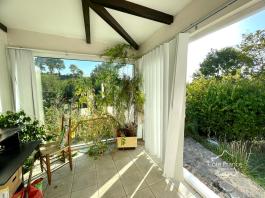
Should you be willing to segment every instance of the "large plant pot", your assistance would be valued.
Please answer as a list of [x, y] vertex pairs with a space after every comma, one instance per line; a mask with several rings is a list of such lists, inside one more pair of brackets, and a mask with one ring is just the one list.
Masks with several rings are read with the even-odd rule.
[[136, 148], [137, 146], [137, 137], [117, 137], [117, 147], [120, 148]]

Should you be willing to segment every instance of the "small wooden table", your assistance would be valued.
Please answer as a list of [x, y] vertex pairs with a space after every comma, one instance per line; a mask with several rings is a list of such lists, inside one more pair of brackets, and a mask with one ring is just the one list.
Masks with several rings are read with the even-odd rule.
[[0, 154], [0, 186], [4, 186], [16, 172], [23, 164], [26, 159], [31, 155], [34, 150], [38, 149], [41, 142], [39, 141], [31, 141], [33, 142], [26, 143], [22, 143], [20, 147], [16, 149], [6, 152]]

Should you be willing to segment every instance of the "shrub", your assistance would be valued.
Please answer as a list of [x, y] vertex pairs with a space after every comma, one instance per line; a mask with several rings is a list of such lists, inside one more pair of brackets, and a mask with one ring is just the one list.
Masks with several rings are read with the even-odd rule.
[[214, 136], [228, 141], [253, 139], [257, 137], [265, 138], [265, 84], [264, 78], [259, 78], [247, 79], [227, 76], [220, 79], [212, 78], [208, 79], [202, 78], [197, 79], [187, 86], [186, 122], [186, 128], [188, 132], [198, 133], [199, 135], [208, 136]]
[[0, 128], [8, 128], [19, 127], [21, 130], [20, 134], [20, 139], [22, 142], [26, 142], [38, 140], [45, 141], [49, 139], [50, 138], [45, 135], [44, 127], [40, 125], [38, 121], [37, 120], [33, 120], [29, 117], [26, 115], [24, 111], [21, 111], [16, 113], [9, 111], [8, 110], [5, 114], [1, 114], [0, 117]]

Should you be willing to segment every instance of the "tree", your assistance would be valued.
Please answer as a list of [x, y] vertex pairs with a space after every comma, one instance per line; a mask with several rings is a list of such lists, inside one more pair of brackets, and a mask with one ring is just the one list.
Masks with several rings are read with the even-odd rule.
[[72, 74], [72, 76], [77, 77], [83, 76], [83, 71], [82, 70], [78, 68], [79, 67], [73, 64], [71, 64], [70, 67], [69, 67]]
[[92, 71], [91, 78], [93, 87], [94, 87], [97, 105], [97, 106], [101, 106], [104, 108], [108, 106], [115, 106], [114, 104], [118, 98], [118, 93], [121, 86], [120, 85], [119, 72], [118, 68], [111, 64], [107, 63], [103, 63], [97, 67]]
[[41, 71], [45, 71], [46, 67], [45, 69], [46, 61], [47, 58], [41, 57], [36, 57], [35, 60], [35, 65], [37, 65], [40, 69]]
[[265, 70], [265, 29], [263, 30], [259, 30], [254, 33], [247, 34], [243, 35], [243, 39], [240, 45], [240, 47], [243, 53], [249, 56], [253, 59], [254, 66], [252, 72], [255, 73], [263, 73]]
[[209, 77], [220, 77], [224, 75], [230, 74], [235, 75], [238, 69], [242, 70], [240, 71], [246, 73], [247, 72], [249, 67], [252, 67], [253, 62], [252, 58], [247, 55], [243, 53], [239, 50], [232, 47], [228, 47], [220, 50], [216, 50], [212, 49], [207, 55], [205, 59], [200, 65], [200, 67], [199, 72], [194, 75], [194, 77], [203, 75], [204, 76], [208, 78]]
[[45, 71], [47, 67], [48, 69], [50, 74], [54, 74], [55, 70], [57, 70], [57, 72], [60, 76], [60, 71], [63, 69], [65, 69], [65, 65], [63, 59], [53, 58], [37, 57], [35, 60], [35, 64], [40, 67], [41, 70], [44, 71]]

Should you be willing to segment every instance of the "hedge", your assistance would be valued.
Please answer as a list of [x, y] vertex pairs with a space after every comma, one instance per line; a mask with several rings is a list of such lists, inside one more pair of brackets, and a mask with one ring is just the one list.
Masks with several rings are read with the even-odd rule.
[[230, 141], [235, 140], [247, 140], [257, 138], [265, 138], [265, 78], [246, 79], [228, 76], [221, 79], [212, 78], [208, 79], [202, 78], [194, 80], [191, 84], [187, 85], [186, 123], [186, 132], [196, 133], [202, 136], [215, 137], [219, 139]]

